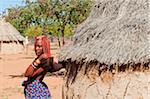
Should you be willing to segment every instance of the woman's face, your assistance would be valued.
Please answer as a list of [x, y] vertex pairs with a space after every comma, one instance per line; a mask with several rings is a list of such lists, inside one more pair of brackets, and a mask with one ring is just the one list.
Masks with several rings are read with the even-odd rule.
[[37, 56], [38, 54], [38, 56], [42, 54], [43, 53], [42, 42], [40, 40], [36, 42], [35, 47], [35, 52]]

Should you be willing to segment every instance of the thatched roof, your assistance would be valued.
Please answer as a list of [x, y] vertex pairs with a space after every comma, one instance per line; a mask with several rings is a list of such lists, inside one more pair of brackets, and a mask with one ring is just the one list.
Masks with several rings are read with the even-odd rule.
[[26, 39], [21, 35], [20, 34], [11, 24], [7, 22], [1, 21], [0, 24], [0, 41], [23, 41]]
[[144, 63], [148, 62], [150, 53], [149, 43], [150, 39], [148, 39], [150, 30], [149, 26], [150, 12], [149, 4], [150, 0], [97, 0], [91, 11], [90, 15], [83, 23], [79, 25], [75, 31], [75, 34], [73, 38], [73, 44], [70, 45], [62, 50], [61, 49], [60, 58], [66, 60], [70, 58], [71, 58], [73, 62], [74, 60], [81, 61], [82, 59], [86, 59], [83, 61], [90, 62], [91, 60], [95, 60], [101, 63], [109, 64], [113, 64], [117, 63], [121, 64], [134, 63]]

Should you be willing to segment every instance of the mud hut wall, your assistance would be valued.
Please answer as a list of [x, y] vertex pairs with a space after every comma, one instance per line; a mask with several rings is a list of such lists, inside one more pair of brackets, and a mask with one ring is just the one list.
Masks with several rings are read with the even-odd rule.
[[67, 66], [66, 71], [67, 69], [66, 80], [66, 85], [69, 85], [74, 83], [74, 81], [78, 80], [82, 80], [82, 77], [87, 76], [90, 80], [94, 80], [95, 78], [100, 76], [99, 74], [99, 70], [100, 64], [96, 63], [98, 62], [88, 63], [84, 63], [83, 61], [79, 62], [75, 61], [73, 62], [69, 61], [71, 62], [68, 62], [66, 68]]
[[148, 78], [150, 77], [150, 73], [148, 72], [145, 73], [137, 71], [133, 72], [121, 72], [117, 74], [113, 74], [109, 72], [104, 72], [99, 75], [99, 64], [91, 64], [85, 65], [87, 64], [82, 64], [82, 66], [77, 66], [77, 64], [72, 65], [72, 63], [69, 65], [67, 65], [68, 69], [68, 73], [66, 77], [67, 80], [71, 80], [67, 83], [65, 83], [64, 91], [65, 98], [63, 99], [149, 99], [146, 97], [149, 97], [150, 98], [148, 95], [148, 87], [150, 84], [147, 82], [149, 82]]
[[4, 42], [1, 44], [1, 48], [0, 53], [3, 54], [14, 54], [23, 53], [24, 51], [24, 46], [18, 42]]
[[[84, 81], [89, 79], [85, 79], [87, 76], [86, 72], [87, 70], [86, 71], [87, 68], [85, 64], [80, 64], [80, 63], [75, 61], [73, 62], [69, 61], [67, 64], [67, 72], [66, 76], [67, 75], [65, 79], [67, 79], [64, 81], [66, 81], [64, 86], [65, 86], [63, 90], [64, 90], [64, 96], [65, 94], [64, 98], [65, 97], [64, 99], [78, 99], [82, 98], [80, 99], [84, 98], [80, 95], [81, 91], [83, 94], [85, 90], [84, 89], [87, 88], [83, 85], [81, 90], [80, 88], [81, 88], [80, 84], [81, 84], [85, 84], [83, 83], [87, 82], [87, 86], [88, 85], [88, 81], [86, 81]], [[73, 85], [75, 84], [79, 84], [79, 85], [76, 86], [78, 87], [77, 90], [74, 90], [75, 87], [77, 87]], [[75, 95], [75, 98], [74, 95], [74, 91], [78, 96]], [[80, 81], [81, 82], [76, 82], [76, 81]], [[71, 95], [74, 97], [69, 96]]]

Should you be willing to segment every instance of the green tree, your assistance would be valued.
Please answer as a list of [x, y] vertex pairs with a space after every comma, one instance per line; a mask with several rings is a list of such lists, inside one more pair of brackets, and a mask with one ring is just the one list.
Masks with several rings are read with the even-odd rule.
[[[72, 31], [75, 26], [85, 20], [88, 15], [89, 14], [92, 2], [91, 0], [48, 0], [38, 0], [34, 2], [30, 2], [30, 0], [25, 0], [26, 4], [26, 6], [22, 7], [15, 7], [8, 9], [8, 13], [9, 14], [5, 15], [5, 19], [17, 28], [23, 35], [32, 36], [40, 35], [42, 30], [45, 34], [51, 34], [57, 37], [59, 41], [58, 41], [60, 46], [65, 44], [64, 37], [73, 34]], [[35, 32], [38, 27], [37, 35], [36, 32]], [[62, 45], [60, 42], [60, 37], [62, 40], [61, 39]]]
[[32, 26], [28, 28], [24, 31], [24, 34], [29, 36], [30, 37], [38, 36], [42, 35], [42, 29], [39, 25], [35, 25], [33, 26]]

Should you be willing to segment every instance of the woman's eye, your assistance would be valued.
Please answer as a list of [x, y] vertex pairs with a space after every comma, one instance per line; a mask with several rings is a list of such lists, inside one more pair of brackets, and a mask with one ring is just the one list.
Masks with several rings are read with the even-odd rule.
[[40, 45], [36, 46], [39, 47], [43, 47]]

